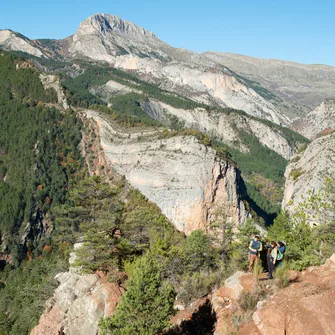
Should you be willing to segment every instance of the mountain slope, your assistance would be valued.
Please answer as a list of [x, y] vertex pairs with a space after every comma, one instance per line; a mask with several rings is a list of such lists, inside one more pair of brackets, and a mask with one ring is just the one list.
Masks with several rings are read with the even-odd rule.
[[[261, 84], [262, 86], [281, 98], [287, 103], [297, 104], [302, 106], [301, 112], [306, 112], [310, 108], [314, 108], [324, 100], [328, 98], [335, 98], [335, 68], [330, 66], [322, 65], [308, 65], [285, 61], [270, 59], [263, 59], [223, 52], [207, 52], [202, 55], [229, 68], [244, 77]], [[309, 107], [304, 109], [303, 106]]]
[[[295, 212], [298, 205], [305, 202], [312, 195], [317, 195], [325, 185], [327, 178], [335, 179], [335, 133], [333, 133], [319, 138], [308, 145], [305, 151], [295, 156], [287, 167], [285, 173], [286, 181], [283, 201], [282, 206], [283, 210], [287, 210], [292, 213]], [[314, 208], [312, 212], [316, 213], [319, 208]]]
[[[243, 110], [251, 115], [264, 118], [277, 123], [288, 124], [288, 119], [278, 111], [276, 107], [252, 88], [242, 78], [237, 76], [227, 68], [216, 63], [198, 54], [182, 49], [175, 49], [161, 41], [152, 33], [127, 21], [122, 20], [118, 17], [106, 14], [97, 14], [88, 18], [81, 23], [75, 34], [61, 41], [39, 40], [29, 43], [36, 44], [43, 49], [45, 54], [55, 58], [64, 57], [68, 59], [87, 59], [93, 61], [106, 62], [111, 66], [129, 71], [133, 71], [143, 79], [156, 84], [163, 88], [180, 94], [198, 102], [203, 102], [216, 106], [229, 107]], [[29, 48], [23, 48], [23, 52], [29, 52]], [[12, 50], [19, 50], [15, 46]]]
[[312, 140], [318, 136], [324, 134], [329, 133], [335, 130], [335, 99], [328, 99], [323, 102], [316, 108], [310, 112], [304, 117], [296, 120], [292, 123], [291, 128], [306, 137]]
[[32, 41], [22, 35], [17, 33], [10, 30], [0, 30], [0, 47], [4, 49], [4, 50], [13, 51], [20, 51], [33, 55], [37, 57], [46, 57], [46, 56], [40, 48]]

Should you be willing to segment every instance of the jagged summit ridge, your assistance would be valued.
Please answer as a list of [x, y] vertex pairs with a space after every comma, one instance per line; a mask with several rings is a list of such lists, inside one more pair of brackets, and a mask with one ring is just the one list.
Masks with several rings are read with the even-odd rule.
[[[152, 33], [130, 22], [113, 15], [105, 14], [95, 14], [82, 22], [75, 34], [63, 40], [55, 41], [51, 44], [56, 47], [50, 50], [49, 45], [42, 40], [32, 41], [28, 39], [21, 41], [28, 41], [30, 46], [35, 46], [38, 50], [28, 50], [28, 47], [21, 48], [21, 50], [39, 57], [43, 55], [47, 57], [71, 60], [80, 59], [103, 62], [113, 67], [134, 72], [142, 79], [157, 85], [168, 91], [175, 92], [192, 100], [206, 104], [243, 110], [250, 115], [267, 119], [278, 124], [288, 124], [289, 120], [275, 105], [260, 94], [244, 80], [224, 66], [198, 54], [181, 49], [177, 49], [163, 42]], [[11, 46], [7, 50], [20, 50]], [[42, 55], [37, 55], [38, 51], [42, 51]], [[18, 45], [19, 41], [14, 44]]]
[[[95, 32], [104, 36], [106, 36], [111, 33], [117, 33], [123, 35], [127, 35], [130, 37], [138, 39], [157, 39], [155, 34], [141, 27], [136, 25], [130, 21], [124, 20], [117, 16], [103, 13], [102, 14], [98, 13], [89, 17], [81, 23], [79, 28], [77, 32], [84, 33], [90, 33]], [[90, 27], [92, 29], [86, 29]]]

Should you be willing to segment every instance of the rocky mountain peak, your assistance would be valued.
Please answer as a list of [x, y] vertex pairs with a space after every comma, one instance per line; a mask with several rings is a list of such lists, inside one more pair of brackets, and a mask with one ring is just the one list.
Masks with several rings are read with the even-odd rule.
[[77, 32], [85, 34], [88, 33], [90, 34], [95, 33], [100, 34], [106, 36], [111, 33], [116, 33], [122, 35], [127, 35], [130, 37], [142, 40], [145, 39], [156, 39], [156, 35], [152, 33], [143, 28], [136, 25], [131, 22], [124, 20], [117, 16], [113, 15], [106, 14], [102, 14], [98, 13], [89, 17], [81, 23], [79, 28]]

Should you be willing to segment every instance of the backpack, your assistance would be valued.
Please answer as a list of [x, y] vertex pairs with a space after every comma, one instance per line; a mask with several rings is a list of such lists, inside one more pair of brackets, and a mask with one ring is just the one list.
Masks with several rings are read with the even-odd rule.
[[283, 258], [283, 252], [282, 254], [278, 248], [277, 256], [277, 260], [282, 260]]
[[279, 260], [279, 261], [283, 259], [284, 254], [286, 250], [286, 243], [282, 241], [284, 249], [284, 251], [282, 252], [278, 249], [280, 248], [277, 248], [278, 252], [277, 253], [277, 260]]

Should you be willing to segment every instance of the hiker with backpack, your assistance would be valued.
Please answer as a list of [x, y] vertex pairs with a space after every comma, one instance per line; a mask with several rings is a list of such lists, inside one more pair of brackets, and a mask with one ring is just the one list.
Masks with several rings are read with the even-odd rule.
[[259, 235], [255, 235], [253, 241], [252, 239], [249, 245], [249, 272], [252, 272], [253, 264], [255, 263], [257, 264], [258, 262], [259, 254], [262, 250], [262, 244], [260, 240], [259, 239]]
[[273, 279], [273, 273], [275, 269], [275, 266], [277, 262], [277, 258], [278, 254], [277, 244], [275, 241], [271, 241], [270, 244], [268, 251], [267, 258], [268, 275], [268, 279]]

